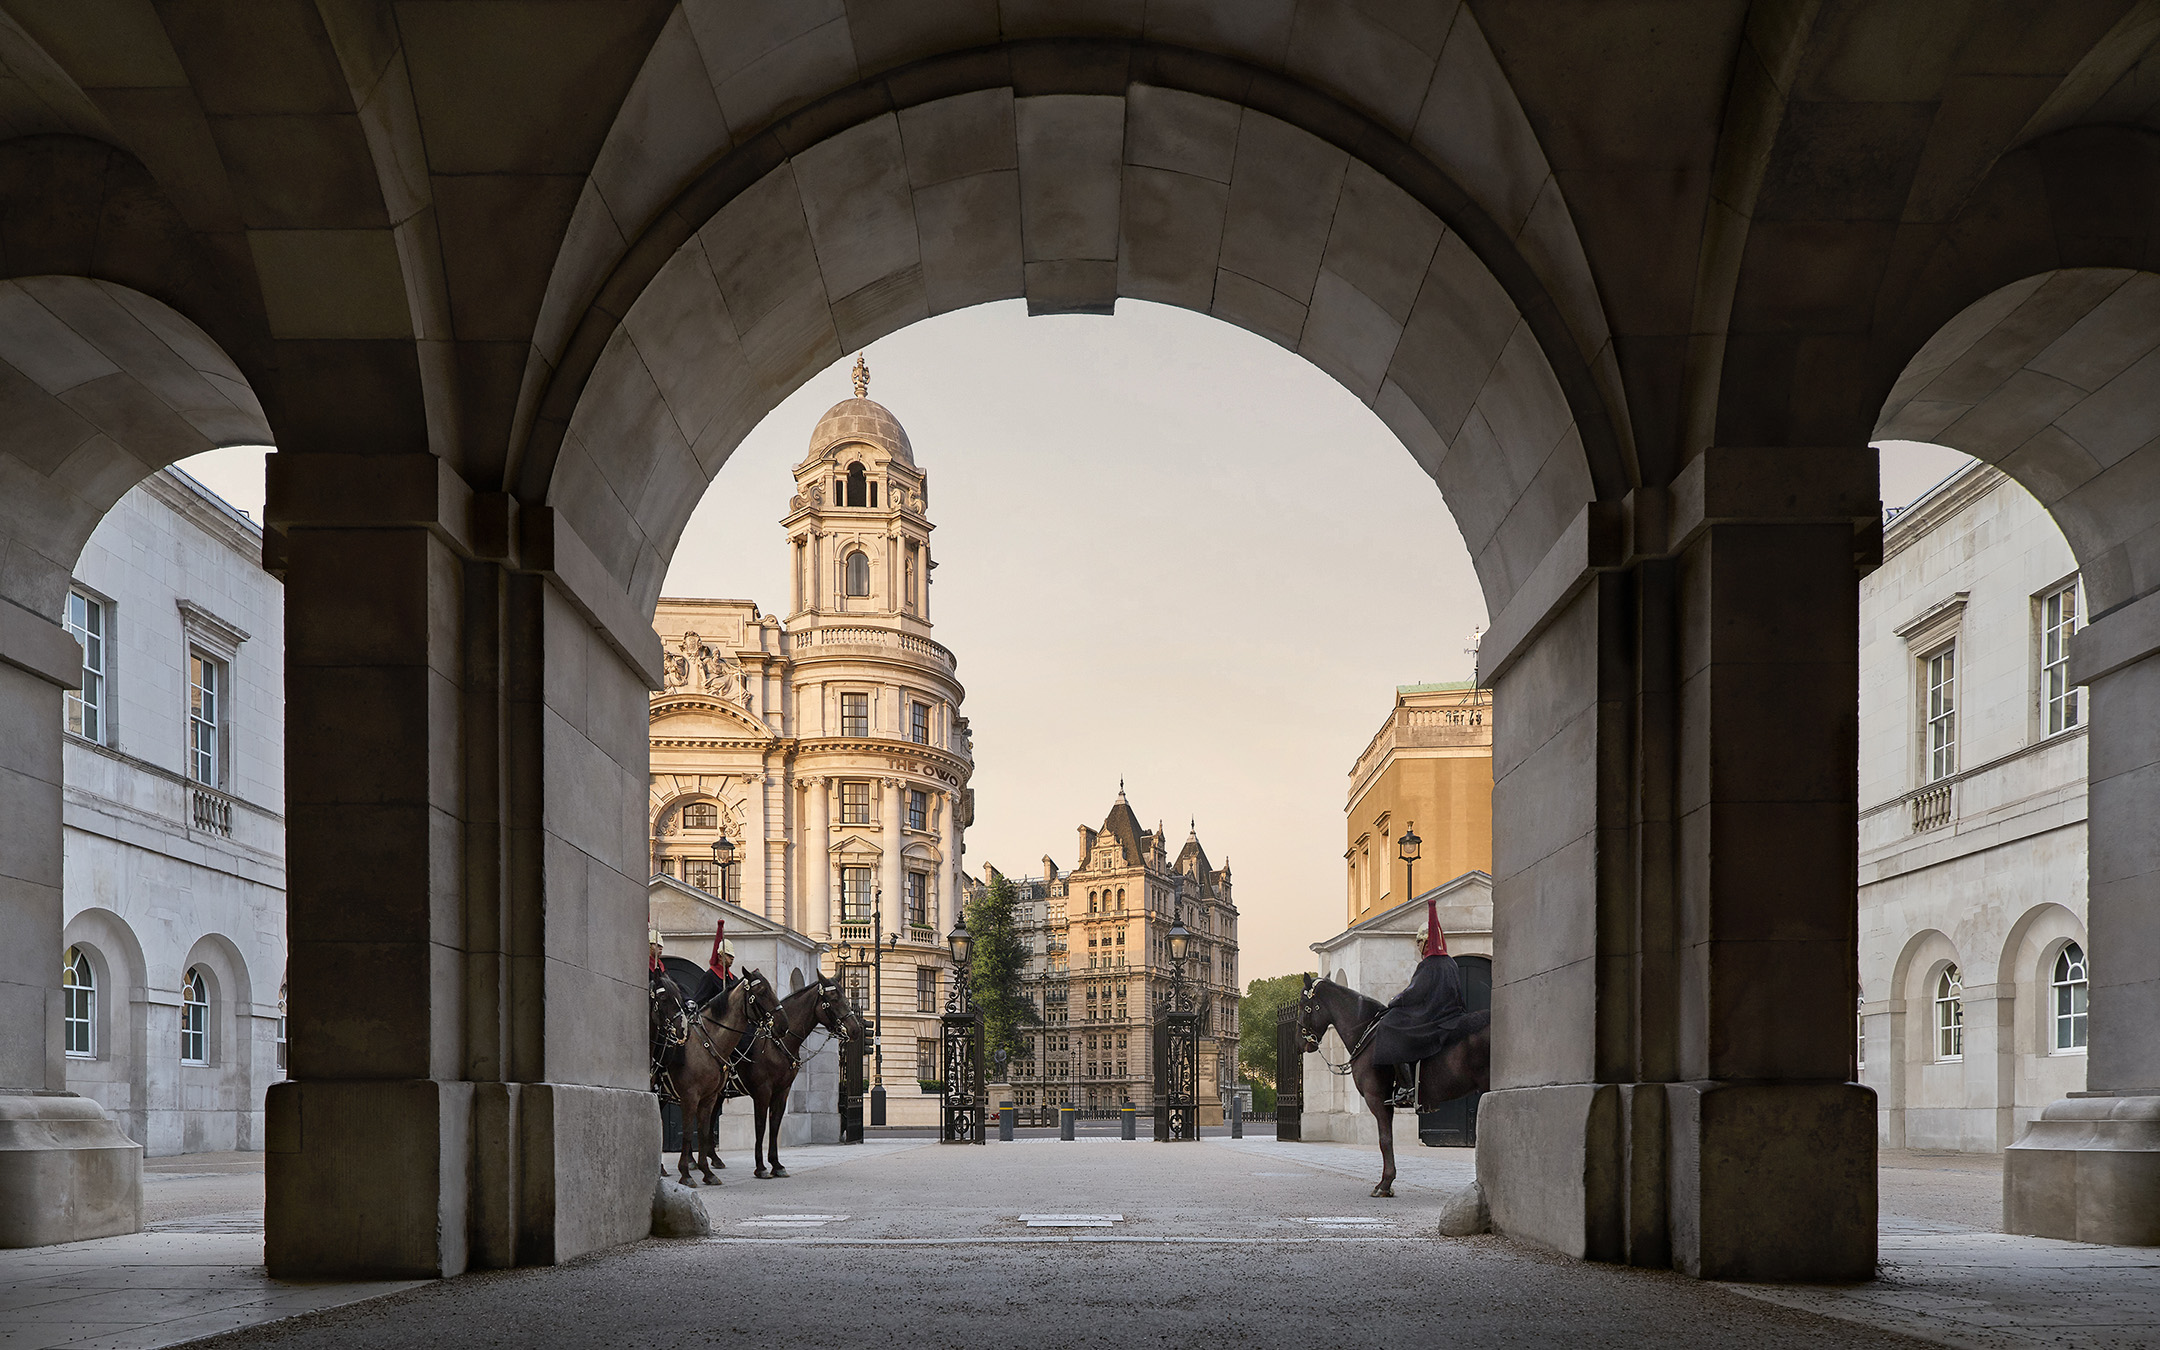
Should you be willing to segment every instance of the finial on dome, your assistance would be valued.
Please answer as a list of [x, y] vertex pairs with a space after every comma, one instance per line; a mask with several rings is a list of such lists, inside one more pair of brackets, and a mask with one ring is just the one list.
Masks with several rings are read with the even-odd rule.
[[855, 396], [857, 399], [867, 398], [870, 380], [870, 372], [863, 355], [859, 353], [852, 372], [852, 378]]

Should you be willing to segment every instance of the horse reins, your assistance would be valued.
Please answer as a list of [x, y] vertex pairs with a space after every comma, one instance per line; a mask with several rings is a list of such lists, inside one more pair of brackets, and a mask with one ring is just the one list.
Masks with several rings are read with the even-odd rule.
[[[1325, 1067], [1336, 1076], [1348, 1076], [1354, 1072], [1355, 1061], [1376, 1034], [1385, 1013], [1384, 1007], [1380, 1013], [1374, 1015], [1359, 1036], [1355, 1045], [1349, 1047], [1349, 1058], [1341, 1066], [1326, 1060], [1323, 1043], [1319, 1037], [1314, 1037], [1313, 1053], [1319, 1054]], [[1310, 991], [1300, 992], [1300, 1031], [1303, 1032], [1303, 1013], [1313, 1007], [1308, 996]], [[1330, 1025], [1341, 1038], [1341, 1028], [1335, 1025], [1331, 1017]]]

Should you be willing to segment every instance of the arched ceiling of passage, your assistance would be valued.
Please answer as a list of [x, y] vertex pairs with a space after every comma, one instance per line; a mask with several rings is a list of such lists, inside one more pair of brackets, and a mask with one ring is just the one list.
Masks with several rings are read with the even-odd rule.
[[[963, 92], [1118, 99], [1137, 82], [1255, 111], [1373, 169], [1469, 244], [1531, 328], [1576, 420], [1599, 495], [1666, 480], [1703, 445], [1850, 444], [1867, 434], [1899, 373], [1935, 327], [2012, 278], [1943, 258], [1985, 254], [1987, 209], [2014, 225], [2026, 208], [2002, 183], [2020, 161], [2066, 201], [2100, 184], [2105, 159], [2054, 153], [2105, 122], [2117, 138], [2146, 136], [2155, 114], [2150, 0], [1712, 0], [1688, 5], [1565, 0], [630, 0], [189, 0], [166, 4], [0, 0], [0, 133], [13, 138], [0, 182], [0, 265], [11, 276], [58, 271], [116, 281], [182, 312], [234, 358], [291, 453], [435, 451], [477, 486], [539, 495], [520, 469], [544, 464], [597, 363], [650, 280], [727, 203], [845, 131]], [[2118, 238], [2038, 266], [2141, 266]], [[105, 156], [100, 180], [82, 153], [36, 159], [28, 142], [94, 147]], [[1047, 268], [1041, 286], [1077, 284], [1085, 269]], [[1460, 196], [1443, 202], [1414, 181], [1428, 172]]]
[[1934, 441], [1994, 463], [2019, 481], [2051, 511], [2080, 561], [2092, 610], [2102, 612], [2160, 588], [2160, 388], [2160, 274], [2116, 269], [2071, 269], [2021, 279], [1973, 304], [1943, 327], [1914, 359], [1891, 394], [1878, 429], [1881, 436]]
[[[1309, 133], [1252, 108], [1181, 90], [1135, 83], [1116, 94], [1017, 94], [1009, 85], [965, 92], [881, 114], [805, 148], [742, 189], [672, 254], [611, 337], [583, 390], [554, 466], [550, 497], [643, 605], [654, 600], [678, 535], [711, 476], [766, 410], [843, 353], [934, 312], [1024, 294], [1036, 311], [1106, 311], [1120, 295], [1186, 306], [1263, 334], [1319, 364], [1382, 415], [1447, 494], [1494, 607], [1502, 605], [1597, 488], [1571, 401], [1528, 319], [1461, 233], [1372, 167]], [[1608, 454], [1607, 481], [1624, 485], [1624, 468]]]
[[102, 515], [133, 485], [155, 469], [219, 445], [267, 442], [270, 428], [236, 364], [195, 325], [160, 302], [116, 284], [63, 276], [0, 281], [0, 424], [6, 425], [6, 453], [0, 455], [0, 596], [49, 617], [58, 615], [74, 562]]

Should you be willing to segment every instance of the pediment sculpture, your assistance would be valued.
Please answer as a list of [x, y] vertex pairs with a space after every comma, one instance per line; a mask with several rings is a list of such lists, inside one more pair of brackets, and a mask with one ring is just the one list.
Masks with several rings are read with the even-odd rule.
[[663, 645], [665, 692], [705, 693], [754, 711], [751, 676], [740, 661], [723, 649], [707, 643], [696, 632], [686, 632], [675, 643]]

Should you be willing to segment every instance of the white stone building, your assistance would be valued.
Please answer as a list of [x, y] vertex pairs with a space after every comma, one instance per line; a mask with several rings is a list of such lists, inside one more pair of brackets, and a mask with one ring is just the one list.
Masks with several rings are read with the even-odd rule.
[[2087, 951], [2087, 721], [2082, 692], [2069, 684], [2066, 641], [2086, 613], [2076, 563], [2057, 525], [2027, 491], [1990, 466], [1975, 462], [1888, 521], [1882, 566], [1862, 584], [1859, 730], [1860, 1080], [1877, 1090], [1883, 1147], [1987, 1151], [2007, 1147], [2042, 1108], [2086, 1087], [2088, 959], [2109, 959]]
[[[867, 372], [858, 363], [856, 396], [829, 409], [814, 429], [783, 521], [793, 559], [790, 603], [785, 621], [744, 600], [662, 599], [653, 620], [665, 650], [665, 687], [650, 698], [650, 820], [654, 873], [675, 876], [825, 945], [824, 969], [842, 975], [859, 1009], [883, 1022], [881, 1075], [892, 1125], [934, 1122], [940, 1099], [919, 1085], [937, 1080], [939, 1028], [952, 963], [944, 940], [959, 898], [964, 832], [972, 817], [972, 754], [954, 655], [932, 638], [927, 479], [898, 420], [867, 396]], [[738, 859], [724, 880], [711, 846], [724, 835]]]
[[[1428, 920], [1426, 899], [1435, 901], [1449, 950], [1462, 968], [1472, 1008], [1489, 1008], [1493, 943], [1492, 877], [1482, 870], [1472, 870], [1387, 909], [1372, 914], [1332, 937], [1310, 944], [1317, 957], [1317, 973], [1385, 1003], [1406, 988], [1420, 960]], [[1378, 1125], [1346, 1076], [1338, 1075], [1327, 1066], [1347, 1062], [1347, 1049], [1332, 1031], [1324, 1038], [1322, 1051], [1303, 1056], [1301, 1138], [1376, 1144]], [[1406, 1144], [1416, 1127], [1416, 1112], [1397, 1111], [1398, 1145]]]
[[65, 857], [62, 1003], [68, 1089], [96, 1100], [149, 1155], [262, 1147], [266, 1085], [283, 1075], [283, 986], [286, 962], [282, 600], [280, 583], [261, 569], [261, 528], [176, 468], [152, 474], [123, 498], [93, 532], [75, 570], [63, 622], [85, 649], [82, 689], [67, 695], [63, 819]]

